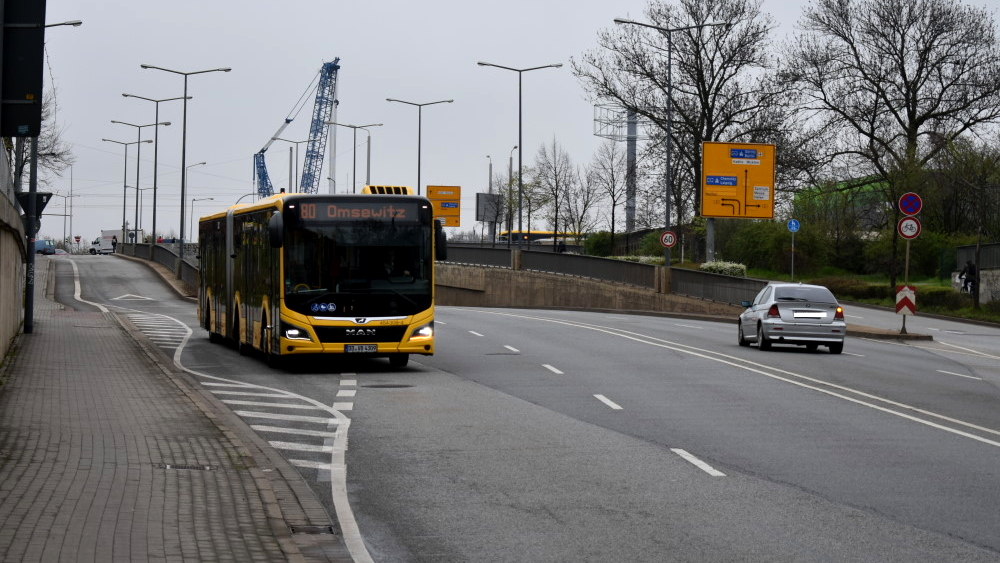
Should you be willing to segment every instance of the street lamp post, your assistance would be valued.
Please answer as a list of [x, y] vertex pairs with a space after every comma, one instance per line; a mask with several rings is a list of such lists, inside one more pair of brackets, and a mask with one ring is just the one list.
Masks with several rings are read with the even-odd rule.
[[[208, 163], [203, 161], [198, 163], [193, 164], [186, 167], [183, 174], [184, 178], [184, 183], [186, 184], [188, 175], [190, 168], [202, 165], [206, 165]], [[192, 237], [193, 241], [194, 234], [193, 227], [189, 233]], [[191, 209], [193, 214], [193, 206], [194, 199], [192, 199]], [[185, 237], [181, 236], [182, 246]], [[212, 198], [199, 198], [202, 199], [214, 199]], [[192, 224], [193, 222], [193, 215], [191, 216]]]
[[[230, 72], [232, 69], [228, 67], [188, 72], [184, 72], [146, 64], [140, 64], [141, 69], [154, 69], [184, 76], [182, 131], [182, 158], [181, 167], [183, 171], [186, 167], [186, 120], [187, 122], [188, 76], [193, 75], [214, 72]], [[181, 270], [180, 264], [184, 262], [184, 240], [186, 188], [186, 182], [185, 175], [182, 175], [181, 189], [180, 224], [180, 236], [181, 242], [179, 252], [179, 258], [177, 271], [177, 275], [180, 276]]]
[[[123, 208], [122, 229], [123, 239], [127, 237], [126, 230], [126, 219], [127, 187], [127, 164], [128, 146], [141, 143], [152, 143], [153, 141], [149, 140], [130, 142], [123, 142], [115, 140], [103, 138], [102, 141], [109, 142], [125, 146], [123, 178]], [[121, 243], [124, 244], [126, 240], [122, 240]]]
[[480, 61], [476, 63], [480, 66], [490, 66], [507, 70], [513, 71], [518, 73], [518, 132], [519, 141], [517, 146], [519, 155], [518, 184], [518, 215], [519, 247], [523, 243], [522, 226], [522, 211], [523, 189], [522, 166], [523, 162], [522, 115], [522, 76], [524, 72], [548, 68], [560, 68], [562, 64], [558, 63], [528, 68], [520, 69]]
[[192, 224], [191, 229], [191, 233], [194, 233], [193, 221], [194, 213], [194, 203], [197, 201], [210, 201], [215, 199], [211, 197], [206, 198], [192, 198], [191, 203], [191, 212], [190, 214], [191, 218], [190, 220]]
[[[669, 231], [671, 227], [671, 213], [672, 199], [671, 195], [672, 173], [672, 46], [672, 32], [716, 26], [726, 26], [730, 25], [724, 22], [699, 24], [672, 28], [666, 28], [654, 25], [616, 17], [613, 22], [620, 25], [634, 25], [659, 30], [667, 39], [668, 64], [667, 69], [667, 107], [666, 142], [665, 201], [666, 205], [665, 216], [665, 230]], [[665, 268], [671, 268], [671, 248], [664, 246]]]
[[362, 125], [352, 125], [333, 122], [326, 122], [327, 125], [334, 125], [349, 128], [353, 130], [352, 169], [352, 193], [356, 193], [356, 134], [358, 129], [364, 130], [368, 135], [369, 142], [368, 149], [368, 170], [366, 182], [370, 184], [370, 132], [367, 128], [369, 127], [382, 126], [381, 123]]
[[[154, 129], [154, 168], [153, 191], [152, 233], [152, 241], [157, 241], [157, 205], [158, 183], [158, 124]], [[154, 102], [155, 106], [155, 115], [154, 122], [159, 122], [159, 102], [172, 101], [182, 99], [182, 97], [177, 97], [162, 99], [156, 99], [125, 93], [121, 95], [127, 98], [129, 97]]]
[[294, 145], [295, 149], [294, 179], [295, 192], [299, 186], [299, 173], [298, 169], [299, 155], [299, 144], [306, 143], [310, 140], [295, 141], [282, 138], [275, 137], [274, 140], [288, 142]]
[[[133, 229], [138, 229], [139, 217], [139, 207], [138, 198], [140, 165], [141, 161], [141, 144], [137, 149], [137, 156], [136, 177], [135, 188], [137, 191], [137, 196], [135, 208], [135, 220], [133, 224]], [[164, 122], [140, 125], [115, 120], [111, 120], [112, 124], [120, 124], [135, 127], [137, 130], [137, 140], [141, 140], [141, 131], [143, 127], [156, 126], [158, 130], [159, 125], [169, 126], [171, 122]], [[138, 243], [138, 231], [133, 237], [133, 243]]]
[[425, 103], [417, 103], [391, 98], [387, 98], [387, 102], [395, 102], [402, 103], [418, 107], [418, 156], [417, 179], [417, 185], [418, 195], [421, 195], [421, 139], [422, 117], [422, 107], [442, 103], [453, 103], [453, 99], [436, 101]]

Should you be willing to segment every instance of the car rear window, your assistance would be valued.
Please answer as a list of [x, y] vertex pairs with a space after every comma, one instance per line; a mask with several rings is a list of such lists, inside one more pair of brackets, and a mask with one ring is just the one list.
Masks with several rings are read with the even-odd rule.
[[836, 300], [832, 293], [825, 287], [807, 286], [786, 286], [775, 288], [775, 300], [815, 301], [820, 302], [836, 303]]

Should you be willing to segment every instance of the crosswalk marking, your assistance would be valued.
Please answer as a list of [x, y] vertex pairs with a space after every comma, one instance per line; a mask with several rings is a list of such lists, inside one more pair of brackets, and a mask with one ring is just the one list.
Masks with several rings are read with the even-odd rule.
[[324, 408], [311, 405], [285, 403], [269, 403], [252, 401], [230, 400], [223, 400], [222, 402], [226, 404], [247, 406], [266, 407], [282, 408], [306, 410], [325, 410]]
[[313, 417], [308, 416], [285, 414], [278, 414], [265, 412], [247, 411], [234, 411], [234, 413], [242, 417], [251, 418], [258, 418], [276, 420], [282, 420], [296, 422], [304, 422], [320, 424], [337, 424], [340, 422], [335, 418]]
[[260, 432], [278, 433], [325, 438], [332, 440], [336, 438], [337, 434], [336, 432], [331, 432], [314, 430], [290, 428], [264, 425], [251, 425], [250, 427], [254, 430]]
[[273, 447], [279, 449], [303, 452], [326, 453], [332, 453], [334, 448], [331, 446], [307, 444], [307, 443], [286, 442], [282, 441], [269, 441], [269, 444]]

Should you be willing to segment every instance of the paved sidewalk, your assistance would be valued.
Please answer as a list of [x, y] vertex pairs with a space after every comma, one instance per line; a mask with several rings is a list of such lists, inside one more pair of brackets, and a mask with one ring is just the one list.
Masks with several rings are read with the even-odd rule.
[[0, 556], [3, 563], [26, 562], [351, 562], [332, 520], [298, 474], [226, 409], [140, 345], [112, 313], [73, 311], [45, 297], [48, 259], [42, 259], [37, 271], [33, 334], [20, 336], [0, 372]]

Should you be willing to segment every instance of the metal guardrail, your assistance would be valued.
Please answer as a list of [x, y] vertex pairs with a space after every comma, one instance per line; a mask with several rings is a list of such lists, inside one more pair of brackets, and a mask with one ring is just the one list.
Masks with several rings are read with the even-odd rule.
[[[119, 249], [124, 254], [156, 262], [176, 273], [178, 268], [179, 254], [178, 244], [160, 243], [154, 245], [148, 244], [120, 244]], [[198, 288], [200, 284], [199, 266], [197, 257], [198, 245], [189, 243], [185, 247], [185, 260], [180, 266], [180, 279], [186, 283], [192, 288]]]
[[[581, 277], [656, 289], [657, 266], [621, 260], [547, 251], [521, 250], [520, 269]], [[724, 303], [738, 305], [745, 300], [751, 301], [769, 281], [749, 278], [742, 278], [677, 268], [671, 268], [671, 293]], [[513, 252], [507, 249], [449, 245], [448, 262], [480, 265], [505, 268], [512, 268]]]
[[758, 292], [770, 282], [751, 278], [743, 278], [679, 268], [671, 268], [671, 292], [678, 294], [731, 304], [738, 305], [743, 301], [752, 301]]

